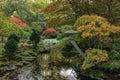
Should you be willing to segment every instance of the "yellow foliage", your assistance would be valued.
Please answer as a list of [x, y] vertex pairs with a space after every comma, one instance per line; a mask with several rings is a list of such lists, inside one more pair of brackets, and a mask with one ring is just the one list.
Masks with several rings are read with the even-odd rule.
[[84, 15], [79, 18], [77, 20], [74, 25], [74, 26], [78, 28], [79, 27], [85, 25], [89, 25], [90, 24], [97, 27], [96, 23], [99, 24], [101, 24], [107, 21], [105, 18], [95, 15]]
[[55, 62], [60, 61], [64, 58], [60, 52], [54, 49], [52, 49], [50, 53], [49, 60], [51, 62]]
[[[120, 27], [116, 27], [117, 26], [111, 25], [109, 22], [105, 21], [102, 20], [102, 17], [100, 18], [99, 16], [94, 16], [93, 14], [92, 16], [88, 16], [92, 18], [90, 19], [91, 21], [90, 20], [88, 24], [84, 24], [78, 27], [77, 29], [79, 33], [81, 33], [81, 36], [82, 38], [89, 38], [89, 37], [94, 37], [94, 36], [97, 36], [98, 37], [110, 36], [111, 34], [119, 34], [120, 33]], [[81, 20], [80, 23], [82, 23], [82, 21], [83, 21], [83, 23], [87, 23], [89, 21], [85, 18], [84, 20]], [[85, 19], [86, 19], [87, 22], [85, 22]], [[86, 17], [88, 17], [87, 15]], [[99, 20], [99, 19], [101, 19]], [[84, 17], [85, 17], [85, 16]], [[104, 18], [103, 18], [104, 19]]]
[[86, 52], [86, 59], [85, 59], [81, 68], [81, 69], [85, 70], [92, 67], [93, 66], [94, 66], [99, 63], [102, 62], [107, 61], [109, 57], [108, 56], [107, 51], [103, 50], [95, 49], [90, 49], [86, 50], [85, 54]]

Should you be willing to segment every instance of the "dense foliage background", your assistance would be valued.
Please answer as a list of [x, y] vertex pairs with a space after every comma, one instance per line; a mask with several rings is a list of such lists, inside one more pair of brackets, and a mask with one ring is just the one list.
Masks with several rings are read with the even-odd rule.
[[[35, 57], [39, 54], [42, 54], [46, 52], [50, 53], [50, 60], [53, 65], [59, 67], [64, 64], [70, 64], [67, 66], [70, 66], [75, 69], [78, 75], [78, 76], [83, 75], [93, 79], [97, 77], [107, 80], [111, 80], [116, 79], [114, 80], [120, 79], [120, 0], [0, 0], [0, 39], [1, 37], [0, 44], [0, 63], [4, 63], [0, 65], [0, 67], [4, 67], [6, 63], [6, 61], [12, 61], [13, 60], [20, 61], [27, 57]], [[63, 34], [69, 30], [73, 30], [77, 31], [77, 34], [73, 35], [75, 41], [79, 47], [84, 53], [85, 55], [85, 59], [84, 59], [80, 56], [78, 52], [76, 54], [75, 49], [73, 46], [69, 41], [68, 35]], [[47, 46], [43, 45], [43, 41], [47, 39], [54, 39], [53, 43], [56, 45], [54, 46], [50, 46], [52, 45]], [[111, 75], [113, 79], [110, 78]], [[54, 42], [55, 40], [57, 43]]]

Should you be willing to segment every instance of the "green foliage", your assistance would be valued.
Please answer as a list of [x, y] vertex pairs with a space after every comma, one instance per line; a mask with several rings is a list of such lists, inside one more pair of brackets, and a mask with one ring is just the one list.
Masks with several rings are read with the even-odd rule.
[[28, 40], [32, 32], [33, 31], [28, 31], [27, 33], [25, 30], [21, 38], [27, 40]]
[[6, 62], [2, 62], [0, 65], [0, 67], [4, 67], [10, 65]]
[[45, 1], [45, 0], [44, 1], [38, 0], [33, 1], [31, 0], [3, 0], [5, 1], [0, 1], [0, 11], [4, 13], [4, 16], [11, 17], [9, 16], [14, 16], [19, 18], [29, 25], [31, 25], [32, 22], [39, 21], [37, 22], [42, 21], [46, 20], [45, 17], [46, 19], [46, 15], [44, 13], [40, 13], [40, 10], [47, 5], [49, 1]]
[[15, 34], [20, 36], [21, 37], [22, 36], [24, 32], [22, 28], [18, 25], [14, 23], [13, 23], [7, 18], [5, 19], [0, 20], [0, 29], [4, 29], [4, 36], [9, 36], [11, 34]]
[[40, 33], [37, 31], [33, 29], [33, 31], [30, 37], [30, 42], [31, 40], [33, 44], [33, 48], [36, 49], [37, 47], [38, 42], [39, 44], [40, 38]]
[[118, 25], [120, 25], [120, 18], [119, 20], [120, 16], [120, 2], [116, 3], [116, 4], [113, 10], [114, 14], [113, 12], [115, 19], [114, 17], [115, 21], [114, 22]]
[[75, 28], [71, 25], [64, 25], [60, 27], [57, 27], [57, 31], [62, 32], [60, 33], [64, 33], [64, 32], [69, 30], [73, 30]]
[[120, 52], [114, 50], [110, 50], [112, 51], [109, 53], [109, 56], [110, 60], [120, 60]]
[[74, 56], [79, 54], [72, 52], [75, 48], [73, 46], [70, 42], [68, 38], [66, 37], [62, 39], [55, 45], [57, 46], [57, 50], [61, 51], [62, 55], [67, 58], [73, 57]]
[[24, 30], [23, 35], [20, 37], [23, 39], [27, 39], [25, 40], [29, 39], [30, 36], [32, 32], [32, 28], [30, 26], [26, 25], [23, 30]]
[[58, 50], [61, 50], [66, 47], [66, 45], [70, 44], [69, 40], [68, 42], [69, 39], [67, 38], [63, 38], [63, 39], [59, 41], [56, 45]]
[[50, 53], [49, 60], [52, 64], [53, 62], [53, 65], [59, 65], [59, 62], [63, 61], [64, 59], [63, 55], [61, 54], [62, 53], [54, 49], [52, 49]]
[[52, 2], [41, 11], [49, 14], [50, 14], [50, 18], [47, 22], [47, 27], [52, 27], [56, 28], [61, 26], [64, 25], [73, 25], [76, 19], [74, 16], [74, 13], [73, 13], [71, 8], [69, 7], [71, 6], [68, 2], [67, 0], [60, 0], [62, 1], [57, 0]]
[[107, 51], [103, 50], [95, 49], [90, 49], [86, 50], [85, 54], [86, 52], [86, 57], [81, 68], [81, 69], [85, 70], [90, 68], [96, 65], [97, 64], [108, 60], [109, 57], [108, 56]]
[[5, 52], [7, 57], [10, 59], [11, 59], [15, 58], [12, 56], [14, 56], [14, 52], [18, 49], [18, 44], [20, 41], [20, 37], [19, 37], [15, 34], [11, 34], [8, 38], [7, 42], [5, 44], [4, 48], [6, 52]]
[[20, 37], [19, 37], [15, 34], [11, 34], [8, 38], [8, 40], [13, 39], [18, 43], [20, 42]]
[[60, 27], [57, 27], [58, 34], [57, 37], [58, 41], [59, 40], [65, 37], [66, 35], [65, 36], [65, 31], [72, 30], [75, 28], [71, 25], [64, 25]]
[[114, 42], [115, 49], [120, 48], [120, 40], [115, 39], [117, 40], [115, 44]]
[[[25, 27], [23, 30], [19, 25], [12, 22], [11, 22], [9, 18], [4, 18], [6, 19], [0, 19], [0, 32], [1, 36], [6, 37], [4, 36], [8, 36], [12, 34], [15, 34], [22, 38], [26, 38], [24, 37], [28, 38], [30, 35], [30, 31], [31, 33], [30, 28], [31, 27], [25, 26]], [[3, 30], [3, 31], [2, 32], [2, 30]]]
[[109, 72], [114, 71], [118, 71], [116, 70], [120, 69], [120, 60], [112, 60], [110, 61], [109, 61], [105, 63], [101, 64], [97, 66], [98, 68], [103, 69], [106, 71], [111, 71]]
[[42, 32], [42, 26], [41, 28], [40, 23], [35, 23], [35, 21], [32, 25], [32, 29], [33, 29], [39, 32]]
[[106, 78], [106, 75], [103, 70], [90, 69], [87, 70], [82, 72], [83, 74], [87, 75], [92, 78], [95, 79], [93, 78], [98, 78], [102, 79]]
[[6, 52], [5, 57], [6, 55], [8, 59], [13, 59], [14, 53], [18, 48], [17, 41], [13, 39], [9, 39], [11, 40], [8, 40], [5, 44], [4, 48]]
[[59, 14], [61, 15], [56, 14], [56, 15], [49, 19], [47, 22], [46, 26], [48, 27], [52, 27], [56, 28], [61, 26], [64, 25], [73, 25], [76, 19], [72, 16], [71, 16], [64, 14]]
[[56, 40], [60, 40], [65, 37], [64, 34], [60, 33], [58, 33], [56, 38], [58, 39]]
[[120, 10], [119, 6], [120, 7], [119, 3], [120, 5], [120, 1], [118, 0], [95, 0], [89, 1], [91, 0], [62, 0], [58, 1], [60, 0], [55, 0], [46, 7], [45, 8], [43, 11], [46, 13], [48, 13], [52, 15], [59, 14], [69, 14], [67, 15], [72, 16], [76, 19], [81, 16], [87, 14], [85, 15], [89, 15], [93, 14], [101, 16], [107, 18], [107, 20], [108, 20], [113, 23], [118, 24], [119, 24], [119, 20], [120, 14], [119, 15]]
[[47, 52], [49, 53], [51, 49], [49, 46], [44, 46], [46, 47], [41, 46], [37, 48], [37, 53], [43, 53], [43, 54]]

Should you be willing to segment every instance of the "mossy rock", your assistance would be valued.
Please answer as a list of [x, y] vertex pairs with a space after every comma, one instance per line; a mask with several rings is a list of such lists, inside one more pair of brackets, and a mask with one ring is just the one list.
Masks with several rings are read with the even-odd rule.
[[29, 56], [31, 55], [27, 52], [24, 52], [19, 55], [23, 56]]
[[27, 62], [31, 61], [30, 62], [34, 60], [36, 57], [25, 57], [21, 59], [23, 60], [21, 61], [29, 61]]
[[1, 59], [0, 57], [0, 61], [4, 61], [2, 62], [6, 61], [6, 58], [2, 57]]
[[27, 52], [32, 56], [37, 56], [37, 53], [35, 52]]
[[0, 67], [8, 66], [10, 64], [7, 62], [1, 62], [0, 60]]

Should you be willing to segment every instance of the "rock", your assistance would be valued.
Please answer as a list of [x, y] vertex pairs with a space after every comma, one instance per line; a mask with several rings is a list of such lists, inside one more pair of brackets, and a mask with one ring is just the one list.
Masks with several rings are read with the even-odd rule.
[[31, 62], [26, 61], [22, 61], [23, 65], [29, 64]]
[[18, 67], [14, 65], [11, 65], [7, 67], [6, 70], [10, 71], [13, 70], [17, 69]]
[[34, 60], [36, 58], [34, 57], [26, 57], [21, 60], [24, 61], [30, 62]]
[[23, 62], [20, 62], [15, 65], [19, 67], [23, 66]]

